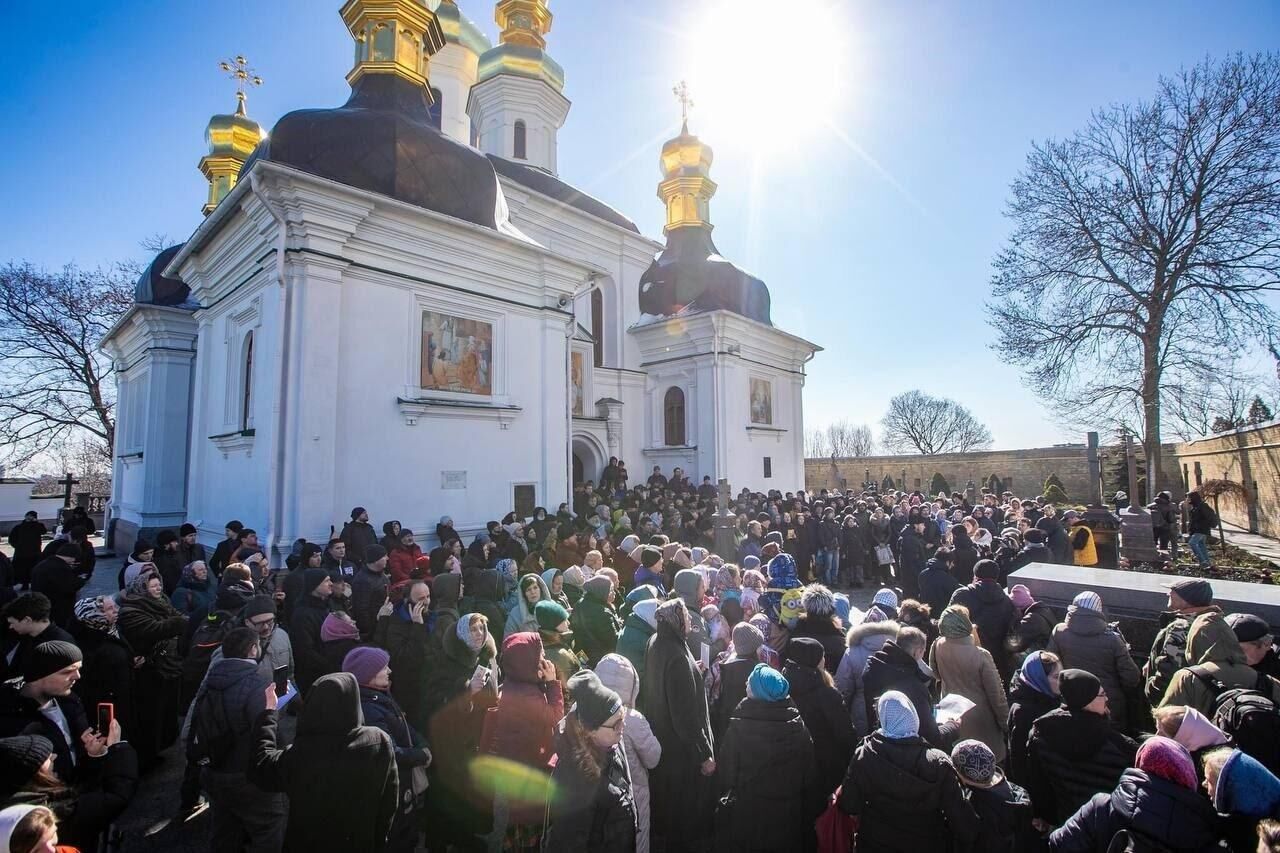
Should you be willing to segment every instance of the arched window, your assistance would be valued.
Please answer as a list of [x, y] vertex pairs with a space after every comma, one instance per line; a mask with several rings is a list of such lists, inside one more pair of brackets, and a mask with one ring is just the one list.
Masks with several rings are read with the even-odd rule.
[[594, 341], [594, 367], [604, 367], [604, 346], [603, 299], [601, 290], [597, 288], [591, 292], [591, 319], [590, 332]]
[[429, 109], [430, 120], [433, 126], [439, 131], [442, 127], [443, 97], [441, 91], [437, 88], [433, 87], [429, 90], [432, 97], [432, 103]]
[[524, 120], [516, 120], [514, 130], [514, 158], [523, 160], [527, 158], [527, 129]]
[[246, 336], [243, 350], [242, 363], [242, 393], [240, 417], [240, 428], [242, 432], [253, 428], [252, 404], [253, 356], [254, 334], [251, 330]]
[[667, 390], [664, 399], [664, 443], [668, 446], [683, 446], [686, 442], [685, 397], [683, 390], [678, 387], [672, 387]]

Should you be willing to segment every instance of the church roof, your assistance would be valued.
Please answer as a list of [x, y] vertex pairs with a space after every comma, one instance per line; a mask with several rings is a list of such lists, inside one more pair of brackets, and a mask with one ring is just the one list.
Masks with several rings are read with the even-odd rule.
[[492, 44], [477, 25], [464, 15], [455, 3], [443, 2], [435, 9], [435, 15], [448, 42], [459, 44], [477, 55], [483, 54], [492, 48]]
[[707, 227], [682, 227], [669, 231], [665, 250], [657, 256], [640, 279], [639, 298], [641, 314], [659, 317], [697, 311], [727, 310], [764, 324], [771, 325], [770, 311], [771, 301], [768, 289], [763, 281], [742, 270], [719, 254]]
[[488, 158], [497, 172], [530, 189], [599, 219], [637, 234], [641, 233], [635, 223], [610, 206], [561, 180], [547, 171], [490, 154]]
[[241, 173], [246, 175], [257, 160], [268, 160], [358, 188], [382, 194], [433, 211], [497, 230], [507, 225], [499, 210], [500, 189], [493, 167], [483, 154], [446, 136], [432, 124], [425, 89], [395, 75], [368, 73], [353, 84], [351, 97], [343, 106], [330, 109], [305, 109], [285, 114], [245, 164]]
[[165, 269], [182, 248], [183, 243], [166, 248], [157, 255], [139, 277], [135, 287], [134, 298], [136, 303], [165, 306], [181, 306], [188, 302], [190, 295], [190, 288], [178, 278], [167, 277], [163, 273]]

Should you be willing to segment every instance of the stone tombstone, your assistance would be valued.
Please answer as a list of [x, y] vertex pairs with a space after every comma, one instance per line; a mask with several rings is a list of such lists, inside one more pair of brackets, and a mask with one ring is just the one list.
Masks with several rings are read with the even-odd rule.
[[718, 483], [717, 502], [717, 511], [714, 518], [714, 552], [727, 562], [734, 562], [736, 558], [736, 549], [734, 531], [736, 516], [729, 507], [730, 487], [727, 479], [721, 478]]
[[1126, 433], [1124, 437], [1124, 447], [1127, 464], [1130, 505], [1121, 512], [1120, 555], [1131, 562], [1156, 563], [1162, 559], [1156, 548], [1150, 513], [1145, 508], [1139, 500], [1136, 458], [1131, 437]]

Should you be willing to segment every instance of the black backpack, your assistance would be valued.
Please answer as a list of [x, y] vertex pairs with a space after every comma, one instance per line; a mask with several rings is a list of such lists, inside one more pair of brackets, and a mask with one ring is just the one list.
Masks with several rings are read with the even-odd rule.
[[230, 721], [226, 717], [222, 692], [206, 689], [193, 708], [186, 752], [187, 762], [217, 770], [223, 766], [236, 746], [237, 734]]
[[1228, 689], [1220, 680], [1200, 666], [1190, 667], [1191, 672], [1213, 689], [1215, 698], [1214, 724], [1230, 737], [1240, 749], [1261, 763], [1274, 773], [1280, 772], [1280, 709], [1277, 705], [1272, 678], [1259, 671], [1254, 688], [1240, 688]]
[[195, 695], [209, 668], [214, 651], [220, 647], [227, 634], [236, 626], [234, 614], [223, 610], [216, 610], [210, 612], [195, 630], [185, 657], [182, 661], [182, 705], [184, 709]]
[[1132, 829], [1121, 829], [1114, 835], [1107, 849], [1107, 853], [1173, 853], [1173, 848], [1145, 834]]

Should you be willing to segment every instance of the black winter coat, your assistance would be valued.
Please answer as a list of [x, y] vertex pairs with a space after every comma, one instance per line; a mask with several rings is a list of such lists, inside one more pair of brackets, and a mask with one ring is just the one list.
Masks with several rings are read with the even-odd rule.
[[65, 784], [74, 785], [81, 781], [81, 773], [92, 770], [91, 760], [83, 748], [80, 737], [90, 726], [79, 697], [72, 693], [54, 700], [64, 715], [72, 738], [72, 743], [68, 743], [58, 726], [43, 714], [35, 700], [21, 695], [18, 681], [0, 685], [0, 737], [11, 737], [19, 735], [40, 735], [48, 739], [54, 747], [54, 771]]
[[83, 656], [81, 678], [73, 688], [80, 697], [84, 706], [95, 714], [98, 702], [113, 703], [115, 719], [119, 722], [124, 738], [129, 740], [138, 730], [136, 711], [136, 694], [134, 682], [133, 651], [124, 640], [105, 632], [88, 628], [78, 621], [73, 621], [71, 628], [75, 644], [81, 649]]
[[906, 526], [898, 542], [900, 578], [903, 589], [909, 596], [915, 594], [918, 590], [918, 576], [925, 566], [926, 562], [926, 544], [924, 538], [917, 534], [913, 526]]
[[[754, 658], [732, 660], [721, 665], [720, 670], [720, 692], [710, 709], [714, 739], [718, 747], [728, 726], [732, 713], [740, 702], [746, 698], [746, 682], [751, 672], [759, 661]], [[640, 684], [644, 684], [643, 677]]]
[[1058, 710], [1060, 704], [1058, 698], [1046, 695], [1028, 684], [1015, 674], [1009, 690], [1008, 750], [1006, 771], [1009, 778], [1020, 785], [1027, 785], [1028, 744], [1032, 726], [1036, 720], [1052, 711]]
[[366, 548], [377, 543], [378, 538], [374, 528], [368, 522], [349, 521], [344, 526], [339, 537], [346, 545], [346, 557], [354, 564], [361, 567], [365, 565]]
[[684, 843], [694, 843], [711, 830], [706, 812], [708, 789], [700, 769], [702, 764], [713, 757], [713, 738], [703, 682], [685, 642], [668, 623], [660, 622], [646, 655], [645, 677], [641, 684], [639, 704], [663, 750], [659, 765], [650, 771], [650, 790], [652, 795], [651, 830], [656, 838], [680, 839]]
[[398, 776], [391, 738], [381, 730], [364, 724], [356, 678], [345, 672], [324, 676], [315, 682], [298, 719], [297, 734], [293, 745], [283, 750], [277, 747], [277, 713], [268, 709], [257, 720], [254, 756], [248, 779], [265, 790], [287, 793], [289, 800], [289, 813], [283, 850], [287, 853], [311, 853], [318, 850], [346, 850], [383, 851], [398, 805]]
[[1034, 602], [1022, 615], [1015, 629], [1010, 645], [1024, 656], [1027, 653], [1046, 649], [1052, 636], [1053, 629], [1058, 622], [1057, 613], [1048, 605], [1042, 602]]
[[199, 730], [194, 720], [202, 718], [210, 731], [235, 734], [234, 745], [228, 753], [219, 757], [212, 769], [222, 773], [247, 774], [253, 759], [253, 733], [258, 717], [265, 709], [265, 690], [270, 680], [261, 674], [257, 661], [245, 659], [223, 658], [212, 664], [193, 702], [192, 734]]
[[932, 746], [939, 748], [948, 748], [934, 718], [932, 696], [933, 680], [923, 672], [914, 657], [904, 651], [893, 641], [888, 641], [880, 650], [872, 654], [868, 661], [863, 677], [864, 694], [867, 705], [868, 731], [874, 731], [879, 726], [876, 705], [878, 698], [890, 690], [898, 690], [911, 699], [920, 721], [920, 735]]
[[789, 661], [782, 672], [790, 684], [791, 698], [797, 708], [813, 742], [817, 760], [817, 790], [820, 797], [827, 798], [836, 790], [846, 770], [856, 744], [850, 714], [838, 690], [828, 685], [816, 669]]
[[636, 848], [637, 818], [629, 769], [621, 745], [610, 748], [604, 767], [598, 775], [585, 767], [561, 744], [558, 748], [556, 764], [551, 776], [552, 788], [556, 793], [550, 808], [550, 825], [543, 848], [544, 853], [632, 853]]
[[1206, 798], [1199, 793], [1135, 768], [1124, 770], [1118, 785], [1112, 793], [1097, 793], [1049, 838], [1053, 853], [1107, 853], [1113, 838], [1122, 830], [1129, 830], [1142, 838], [1160, 843], [1170, 850], [1188, 853], [1217, 850], [1218, 828], [1216, 814]]
[[751, 851], [813, 850], [816, 846], [814, 823], [827, 801], [819, 788], [814, 744], [795, 705], [786, 699], [774, 703], [747, 697], [735, 708], [726, 735], [717, 774], [720, 790], [731, 797], [731, 806], [721, 803], [717, 808], [729, 810], [724, 821], [717, 815], [716, 826], [727, 826], [728, 833], [717, 833], [714, 849], [728, 853]]
[[1055, 562], [1053, 554], [1047, 545], [1043, 543], [1026, 543], [1013, 559], [1009, 567], [1009, 573], [1011, 574], [1033, 563], [1051, 563]]
[[838, 805], [843, 812], [861, 818], [855, 840], [858, 853], [911, 853], [968, 849], [978, 832], [977, 818], [964, 797], [955, 771], [946, 753], [932, 748], [921, 738], [889, 739], [880, 731], [866, 737], [857, 749], [844, 780]]
[[[967, 585], [974, 580], [973, 570], [979, 558], [976, 548], [971, 545], [967, 547], [958, 547], [953, 551], [951, 572], [960, 585]], [[942, 610], [938, 610], [939, 615]]]
[[824, 651], [824, 660], [827, 671], [834, 676], [848, 647], [845, 632], [840, 629], [831, 618], [821, 618], [804, 615], [798, 621], [791, 633], [791, 638], [812, 638], [822, 644]]
[[89, 784], [67, 789], [57, 796], [45, 791], [20, 791], [5, 800], [4, 806], [24, 804], [49, 808], [54, 812], [58, 823], [59, 849], [64, 845], [87, 851], [96, 849], [99, 836], [121, 815], [136, 793], [139, 775], [137, 754], [131, 745], [122, 742], [110, 747], [106, 755], [99, 759], [86, 759], [94, 763], [94, 778]]
[[392, 692], [412, 727], [425, 735], [429, 718], [425, 710], [425, 696], [428, 668], [429, 636], [425, 622], [421, 624], [412, 622], [404, 603], [389, 615], [379, 620], [375, 635], [375, 644], [385, 649], [391, 656], [390, 664], [392, 671]]
[[986, 789], [963, 786], [964, 796], [977, 816], [979, 823], [978, 833], [969, 849], [974, 853], [1018, 853], [1036, 849], [1033, 843], [1037, 836], [1032, 826], [1032, 810], [1030, 797], [1024, 789], [1003, 779], [999, 784]]
[[952, 595], [961, 585], [949, 571], [943, 558], [935, 557], [929, 560], [917, 579], [919, 590], [919, 599], [930, 606], [931, 612], [938, 617], [949, 603]]
[[41, 561], [33, 568], [31, 576], [31, 589], [47, 596], [52, 604], [51, 621], [63, 628], [67, 628], [72, 620], [76, 595], [88, 578], [77, 573], [76, 569], [59, 557], [50, 557]]
[[1032, 795], [1036, 816], [1058, 827], [1096, 793], [1114, 788], [1124, 771], [1133, 764], [1138, 744], [1111, 727], [1109, 718], [1087, 712], [1071, 712], [1061, 708], [1038, 719], [1032, 726], [1029, 743], [1026, 787]]
[[979, 580], [954, 592], [950, 603], [962, 605], [968, 608], [972, 622], [977, 628], [981, 646], [989, 652], [1002, 676], [1007, 677], [1009, 672], [1008, 655], [1005, 642], [1016, 619], [1017, 609], [1009, 597], [995, 580], [985, 581]]
[[[77, 644], [75, 638], [65, 630], [50, 622], [47, 628], [38, 635], [32, 636], [17, 635], [11, 631], [4, 631], [3, 648], [0, 652], [0, 681], [6, 681], [20, 676], [23, 670], [26, 658], [35, 647], [44, 642], [61, 641]], [[11, 649], [13, 653], [12, 663], [7, 660]]]
[[378, 611], [386, 601], [389, 579], [386, 571], [376, 572], [362, 568], [357, 571], [352, 583], [352, 600], [351, 611], [363, 639], [369, 640], [372, 636], [376, 626]]
[[330, 611], [329, 602], [314, 595], [306, 595], [295, 607], [288, 629], [294, 655], [296, 685], [305, 694], [316, 679], [330, 671], [320, 634], [322, 624]]

